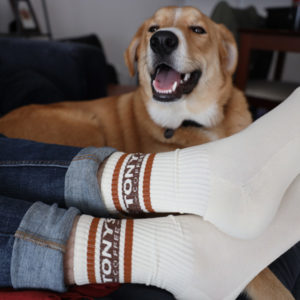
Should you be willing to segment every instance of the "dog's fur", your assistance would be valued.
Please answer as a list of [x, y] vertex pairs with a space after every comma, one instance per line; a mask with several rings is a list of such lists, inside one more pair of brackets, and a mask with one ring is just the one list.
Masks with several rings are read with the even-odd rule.
[[[31, 105], [17, 109], [0, 119], [0, 131], [8, 137], [23, 138], [44, 142], [84, 147], [89, 146], [110, 146], [126, 152], [161, 152], [204, 143], [234, 134], [250, 124], [251, 120], [244, 94], [232, 85], [232, 78], [237, 62], [237, 48], [232, 34], [222, 25], [216, 24], [198, 10], [191, 7], [179, 8], [175, 6], [159, 9], [150, 19], [146, 20], [138, 30], [125, 54], [125, 60], [132, 76], [135, 72], [134, 64], [137, 62], [140, 86], [133, 92], [116, 97], [80, 102], [68, 102], [46, 105]], [[157, 71], [157, 66], [162, 63], [182, 74], [198, 70], [201, 76], [193, 90], [173, 97], [156, 96], [151, 83]], [[246, 290], [256, 299], [294, 299], [275, 277], [265, 275], [271, 273], [267, 268], [250, 283]], [[162, 31], [168, 31], [177, 36], [178, 45], [169, 56], [157, 54], [150, 45], [151, 36]], [[193, 126], [181, 127], [182, 121], [193, 121], [202, 126], [201, 128]], [[165, 129], [171, 129], [171, 136], [165, 137]]]
[[[21, 137], [38, 141], [78, 146], [101, 146], [108, 145], [127, 152], [160, 152], [200, 144], [236, 133], [247, 126], [252, 121], [243, 94], [232, 85], [232, 75], [235, 69], [237, 60], [237, 50], [233, 35], [222, 25], [218, 25], [194, 8], [180, 8], [171, 7], [161, 9], [140, 27], [125, 54], [125, 59], [131, 74], [134, 75], [134, 63], [137, 59], [140, 85], [136, 91], [118, 97], [78, 102], [68, 102], [46, 105], [32, 105], [17, 109], [3, 117], [0, 121], [0, 131], [10, 137]], [[149, 46], [149, 41], [153, 33], [149, 32], [148, 28], [154, 25], [159, 25], [162, 29], [168, 28], [179, 35], [179, 45], [169, 63], [181, 73], [187, 73], [201, 68], [202, 74], [198, 84], [190, 94], [185, 95], [176, 101], [163, 102], [153, 99], [151, 84], [151, 74], [155, 71], [153, 64], [154, 56]], [[192, 120], [201, 124], [204, 128], [188, 127], [179, 127], [184, 120]], [[191, 31], [190, 25], [200, 25], [205, 28], [207, 34], [200, 35]], [[164, 134], [166, 128], [175, 129], [173, 137], [165, 139]]]

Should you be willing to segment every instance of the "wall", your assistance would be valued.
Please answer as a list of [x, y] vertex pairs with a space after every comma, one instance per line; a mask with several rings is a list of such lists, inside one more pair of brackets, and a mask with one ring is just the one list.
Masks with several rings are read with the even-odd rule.
[[[198, 8], [204, 13], [208, 16], [210, 16], [214, 8], [219, 1], [220, 3], [220, 0], [184, 0], [184, 5], [189, 6], [193, 6]], [[228, 2], [231, 6], [238, 7], [240, 4], [241, 0], [229, 0], [225, 1]]]
[[[219, 0], [47, 0], [50, 19], [54, 38], [59, 38], [72, 37], [92, 33], [96, 33], [101, 39], [109, 62], [113, 63], [117, 70], [120, 79], [123, 84], [127, 84], [134, 83], [135, 79], [130, 78], [123, 59], [123, 54], [139, 25], [147, 18], [152, 15], [155, 10], [162, 6], [171, 5], [191, 5], [200, 8], [208, 17]], [[265, 14], [265, 7], [285, 6], [292, 2], [289, 0], [227, 0], [232, 6], [241, 8], [250, 5], [255, 5], [260, 14]], [[283, 79], [291, 81], [300, 81], [297, 70], [300, 70], [300, 54], [288, 54], [283, 74]], [[13, 17], [9, 4], [9, 0], [0, 0], [0, 32], [7, 31], [7, 24]], [[33, 4], [37, 14], [40, 19], [40, 24], [43, 29], [45, 28], [42, 18], [41, 0], [30, 0]]]
[[[289, 6], [292, 2], [292, 0], [232, 0], [226, 0], [230, 5], [235, 7], [242, 8], [253, 5], [261, 15], [266, 15], [266, 8], [271, 7]], [[300, 78], [299, 74], [300, 66], [300, 53], [287, 53], [285, 64], [282, 76], [282, 80], [296, 82], [300, 83]], [[214, 7], [220, 0], [184, 0], [185, 5], [191, 5], [200, 8], [203, 12], [209, 16], [212, 12]], [[274, 68], [274, 60], [271, 69], [272, 71]], [[271, 73], [270, 71], [269, 78], [272, 78]]]
[[8, 30], [8, 25], [13, 19], [13, 13], [8, 0], [5, 1], [1, 0], [0, 1], [0, 32], [7, 32]]
[[[90, 33], [96, 33], [101, 39], [109, 62], [113, 63], [117, 70], [122, 83], [127, 84], [135, 82], [135, 79], [130, 78], [127, 68], [124, 62], [123, 55], [136, 31], [146, 18], [150, 17], [159, 7], [169, 5], [179, 5], [183, 2], [179, 0], [88, 0], [51, 0], [47, 2], [52, 28], [54, 38], [58, 38], [78, 36]], [[40, 0], [32, 0], [36, 4]]]

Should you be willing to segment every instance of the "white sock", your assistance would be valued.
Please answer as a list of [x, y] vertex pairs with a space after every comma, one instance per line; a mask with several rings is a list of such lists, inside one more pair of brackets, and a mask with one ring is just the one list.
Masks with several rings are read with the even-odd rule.
[[115, 153], [108, 160], [103, 172], [101, 184], [101, 190], [105, 204], [111, 212], [123, 212], [131, 214], [138, 214], [148, 212], [174, 212], [198, 214], [214, 224], [221, 230], [233, 236], [243, 238], [251, 238], [261, 233], [267, 226], [275, 215], [281, 199], [288, 186], [300, 171], [300, 161], [299, 157], [300, 145], [300, 87], [292, 95], [279, 106], [239, 133], [227, 138], [207, 144], [160, 154], [131, 154]]
[[[186, 148], [188, 149], [154, 154], [143, 154], [139, 153], [131, 154], [125, 154], [121, 152], [117, 152], [111, 155], [107, 161], [101, 179], [101, 193], [106, 206], [110, 213], [126, 213], [132, 215], [137, 215], [145, 213], [194, 213], [202, 216], [206, 210], [207, 206], [207, 200], [210, 194], [209, 187], [210, 173], [208, 165], [208, 155], [200, 149], [196, 151], [196, 155], [190, 155], [189, 150], [193, 148]], [[196, 177], [190, 172], [198, 165]]]
[[300, 204], [299, 200], [300, 190], [300, 176], [289, 189], [284, 198], [278, 213], [266, 231], [256, 239], [248, 240], [235, 239], [223, 233], [201, 218], [193, 215], [179, 216], [170, 216], [161, 218], [129, 220], [99, 219], [81, 215], [76, 229], [74, 253], [74, 274], [76, 284], [115, 282], [123, 282], [142, 283], [159, 287], [169, 290], [179, 300], [219, 300], [234, 300], [250, 281], [263, 269], [283, 253], [300, 240]]
[[236, 237], [249, 238], [259, 235], [268, 225], [276, 213], [286, 189], [300, 172], [300, 120], [299, 116], [300, 110], [300, 88], [297, 88], [283, 103], [239, 133], [228, 138], [207, 145], [206, 150], [209, 155], [209, 167], [211, 171], [211, 193], [207, 210], [204, 215], [204, 219], [210, 221], [223, 231]]
[[133, 220], [102, 219], [93, 217], [88, 215], [81, 215], [78, 221], [76, 229], [74, 249], [74, 259], [73, 266], [75, 283], [78, 285], [100, 283], [108, 283], [117, 282], [122, 283], [127, 282], [131, 282], [131, 271], [133, 224]]

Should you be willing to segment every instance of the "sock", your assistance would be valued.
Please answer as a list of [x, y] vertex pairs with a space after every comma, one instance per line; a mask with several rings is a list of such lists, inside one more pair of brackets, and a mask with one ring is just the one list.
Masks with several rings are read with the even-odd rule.
[[[107, 209], [112, 213], [126, 213], [130, 215], [137, 215], [145, 213], [192, 213], [203, 215], [206, 209], [209, 192], [209, 171], [207, 154], [200, 149], [194, 157], [190, 155], [189, 151], [178, 150], [170, 152], [153, 154], [143, 154], [139, 153], [131, 154], [125, 154], [121, 152], [117, 152], [111, 155], [107, 161], [101, 179], [101, 192]], [[199, 166], [198, 176], [192, 178], [190, 172], [194, 168], [195, 170], [195, 165]]]
[[165, 153], [153, 154], [125, 154], [118, 152], [113, 154], [108, 160], [103, 172], [101, 182], [101, 190], [105, 204], [111, 213], [122, 212], [133, 214], [160, 212], [168, 212], [191, 213], [202, 216], [223, 231], [230, 235], [241, 238], [252, 238], [260, 234], [267, 226], [274, 217], [284, 193], [291, 182], [300, 172], [299, 154], [300, 146], [300, 120], [298, 115], [300, 110], [300, 87], [289, 98], [276, 108], [239, 133], [227, 138], [206, 144]]
[[88, 215], [81, 215], [78, 221], [75, 237], [74, 252], [74, 280], [77, 285], [87, 284], [102, 283], [130, 282], [131, 274], [132, 241], [133, 225], [133, 220], [104, 219], [95, 218]]
[[259, 119], [244, 130], [237, 134], [223, 140], [216, 141], [216, 143], [207, 144], [206, 150], [209, 154], [209, 165], [211, 172], [211, 193], [206, 212], [203, 217], [214, 224], [222, 230], [236, 237], [249, 238], [259, 235], [270, 223], [277, 211], [284, 194], [291, 183], [300, 172], [300, 160], [299, 156], [300, 146], [300, 120], [299, 116], [300, 106], [300, 88], [298, 88], [280, 105]]
[[[166, 274], [172, 269], [174, 274], [187, 272], [192, 262], [192, 257], [185, 255], [180, 257], [181, 253], [190, 253], [189, 246], [181, 242], [180, 238], [180, 234], [173, 234], [178, 232], [178, 223], [174, 221], [173, 217], [144, 220], [99, 219], [86, 215], [81, 215], [77, 224], [75, 236], [74, 251], [74, 261], [73, 266], [75, 283], [78, 285], [100, 283], [141, 283], [149, 285], [155, 285], [165, 289], [172, 290], [174, 284], [174, 293], [179, 293], [176, 289], [177, 276], [173, 276], [174, 283], [164, 284]], [[176, 265], [172, 264], [175, 259], [182, 263]], [[168, 242], [162, 248], [161, 246], [168, 237]], [[184, 276], [178, 276], [180, 280]], [[186, 264], [186, 267], [180, 266]]]
[[292, 246], [300, 240], [300, 218], [300, 202], [298, 201], [300, 192], [300, 176], [286, 193], [278, 213], [265, 232], [255, 239], [248, 240], [236, 239], [223, 233], [210, 223], [195, 215], [173, 216], [145, 219], [127, 220], [99, 219], [84, 215], [80, 217], [75, 234], [74, 257], [74, 275], [76, 284], [100, 283], [115, 282], [139, 283], [156, 286], [168, 290], [179, 300], [198, 300], [217, 299], [230, 300], [235, 299], [250, 281], [263, 269]]

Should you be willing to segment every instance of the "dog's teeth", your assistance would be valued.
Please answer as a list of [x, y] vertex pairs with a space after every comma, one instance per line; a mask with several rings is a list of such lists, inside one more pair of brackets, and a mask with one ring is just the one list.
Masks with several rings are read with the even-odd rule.
[[184, 77], [184, 81], [187, 82], [188, 81], [190, 77], [190, 73], [186, 73]]
[[178, 84], [177, 81], [175, 81], [172, 87], [172, 91], [175, 92], [176, 89]]

